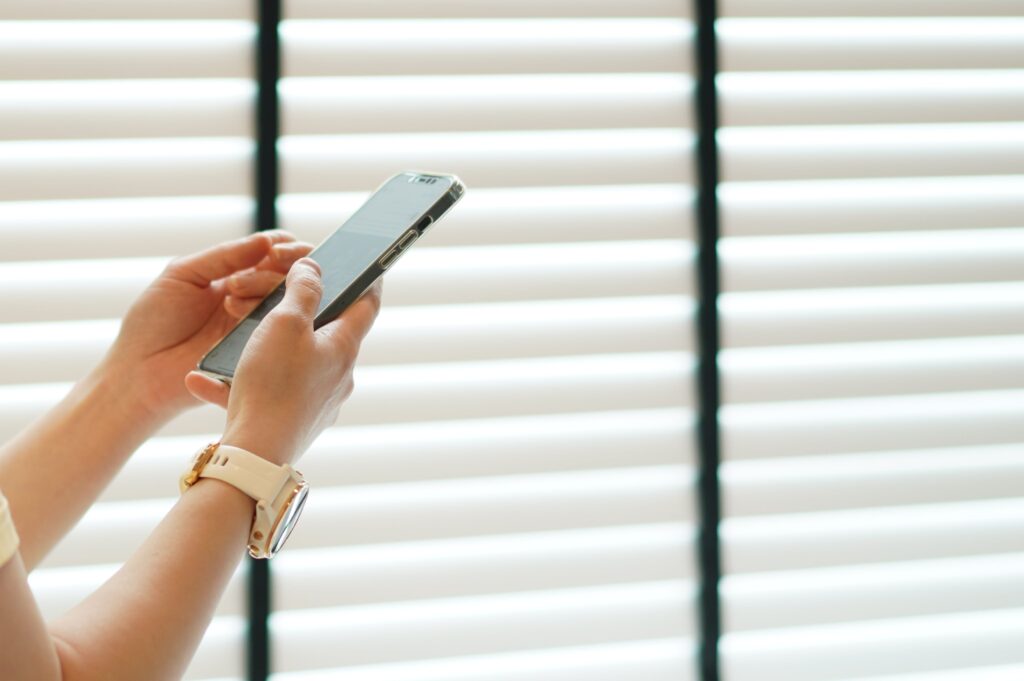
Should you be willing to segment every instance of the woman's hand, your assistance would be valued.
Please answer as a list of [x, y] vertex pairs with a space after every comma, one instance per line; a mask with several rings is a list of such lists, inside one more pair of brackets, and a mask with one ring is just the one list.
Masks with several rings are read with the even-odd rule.
[[314, 331], [313, 322], [322, 294], [319, 266], [314, 261], [304, 258], [295, 263], [288, 274], [284, 299], [259, 323], [242, 353], [231, 388], [221, 382], [196, 372], [189, 375], [185, 383], [197, 398], [227, 406], [227, 423], [222, 442], [253, 452], [278, 464], [290, 462], [299, 456], [319, 433], [335, 421], [340, 406], [353, 390], [352, 370], [360, 345], [375, 320], [381, 304], [381, 285], [379, 281], [335, 320]]
[[221, 244], [196, 254], [173, 260], [133, 304], [126, 315], [119, 334], [101, 369], [109, 373], [138, 399], [140, 407], [158, 421], [167, 420], [185, 408], [200, 404], [186, 389], [184, 379], [206, 352], [279, 283], [294, 261], [310, 252], [312, 246], [297, 241], [287, 232], [273, 231], [257, 233], [245, 238]]

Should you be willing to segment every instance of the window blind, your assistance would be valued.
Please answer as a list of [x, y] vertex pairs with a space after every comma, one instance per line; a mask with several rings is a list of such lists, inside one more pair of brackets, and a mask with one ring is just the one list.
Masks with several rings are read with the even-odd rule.
[[316, 489], [288, 552], [275, 559], [271, 634], [275, 681], [322, 679], [693, 679], [692, 239], [690, 22], [683, 3], [540, 2], [334, 3], [298, 0], [287, 4], [282, 29], [281, 225], [314, 242], [334, 229], [384, 177], [405, 168], [456, 172], [470, 187], [465, 199], [386, 277], [383, 312], [362, 353], [354, 395], [341, 413], [342, 426], [326, 432], [302, 462]]
[[[102, 0], [88, 3], [9, 0], [0, 5], [0, 240], [0, 281], [5, 292], [0, 310], [0, 437], [7, 438], [54, 403], [105, 352], [130, 301], [161, 269], [168, 258], [249, 233], [252, 228], [253, 201], [251, 196], [254, 26], [249, 2], [189, 2]], [[177, 498], [176, 478], [192, 451], [221, 431], [221, 415], [211, 408], [178, 421], [141, 448], [92, 510], [29, 578], [46, 617], [58, 616], [100, 585], [147, 535]], [[245, 607], [239, 574], [221, 605], [186, 678], [239, 678], [243, 675]]]
[[[284, 114], [282, 223], [315, 242], [342, 221], [385, 175], [411, 166], [461, 173], [471, 195], [388, 279], [387, 308], [364, 350], [357, 394], [343, 412], [343, 426], [325, 433], [302, 466], [318, 491], [286, 560], [275, 559], [274, 661], [280, 677], [442, 678], [690, 678], [692, 674], [691, 352], [690, 23], [676, 2], [652, 1], [623, 8], [597, 1], [493, 7], [477, 2], [452, 2], [428, 12], [414, 3], [289, 3], [283, 31], [286, 78], [279, 84]], [[0, 12], [0, 233], [7, 237], [0, 278], [7, 288], [0, 337], [0, 433], [7, 436], [54, 403], [106, 348], [127, 305], [171, 257], [251, 230], [253, 20], [248, 2], [34, 3], [11, 0]], [[187, 455], [221, 430], [222, 414], [206, 408], [182, 416], [136, 454], [97, 504], [30, 579], [48, 617], [70, 607], [110, 575], [174, 502], [176, 478]], [[235, 579], [187, 675], [190, 680], [241, 676], [244, 617], [240, 579]]]
[[812, 680], [934, 681], [1017, 678], [1024, 672], [1024, 589], [1024, 505], [1020, 493], [1024, 479], [1024, 354], [1020, 241], [1024, 232], [1024, 166], [1021, 162], [1024, 7], [1020, 2], [891, 2], [728, 0], [717, 26], [722, 69], [718, 82], [722, 121], [720, 130], [723, 294], [722, 407], [723, 461], [723, 677], [729, 681]]

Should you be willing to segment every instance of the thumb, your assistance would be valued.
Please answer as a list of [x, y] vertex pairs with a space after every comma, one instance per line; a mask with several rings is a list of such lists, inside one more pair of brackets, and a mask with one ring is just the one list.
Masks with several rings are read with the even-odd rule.
[[285, 283], [285, 292], [284, 297], [275, 310], [282, 314], [288, 314], [298, 316], [311, 322], [315, 316], [322, 294], [322, 287], [319, 264], [309, 258], [305, 257], [296, 261], [289, 270]]

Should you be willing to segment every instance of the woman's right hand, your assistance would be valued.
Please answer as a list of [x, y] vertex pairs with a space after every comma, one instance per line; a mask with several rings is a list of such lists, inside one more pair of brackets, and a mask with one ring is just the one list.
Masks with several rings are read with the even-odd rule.
[[319, 266], [308, 257], [295, 263], [287, 274], [285, 298], [258, 324], [243, 352], [231, 387], [197, 372], [189, 374], [185, 385], [199, 399], [227, 406], [227, 422], [222, 442], [250, 451], [278, 464], [288, 463], [296, 459], [323, 430], [335, 422], [340, 406], [353, 390], [352, 372], [360, 344], [375, 320], [380, 307], [381, 285], [379, 281], [354, 303], [337, 319], [314, 331], [313, 322], [322, 294]]

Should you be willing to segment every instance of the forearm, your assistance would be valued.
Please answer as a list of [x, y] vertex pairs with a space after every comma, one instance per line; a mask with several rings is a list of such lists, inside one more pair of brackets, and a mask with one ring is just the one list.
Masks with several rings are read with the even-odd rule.
[[254, 502], [236, 489], [216, 480], [201, 480], [188, 490], [152, 534], [115, 575], [95, 593], [51, 625], [51, 632], [58, 643], [65, 681], [100, 678], [112, 680], [180, 679], [200, 642], [222, 594], [244, 552], [253, 515]]
[[115, 385], [113, 372], [102, 364], [76, 385], [54, 408], [38, 419], [0, 449], [0, 486], [9, 500], [15, 522], [22, 538], [21, 553], [26, 569], [30, 572], [78, 520], [96, 499], [135, 449], [160, 426], [161, 421], [141, 411], [138, 400], [124, 387]]

